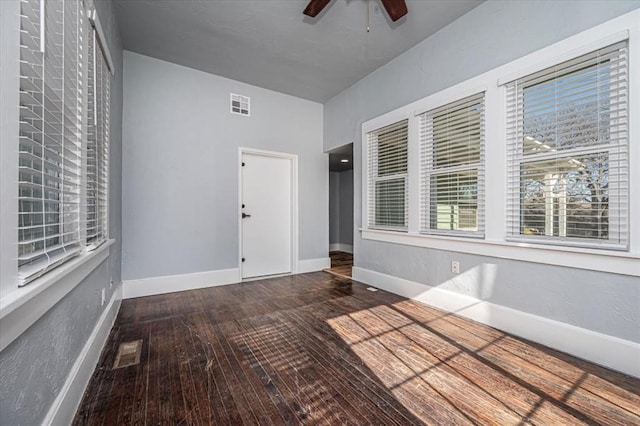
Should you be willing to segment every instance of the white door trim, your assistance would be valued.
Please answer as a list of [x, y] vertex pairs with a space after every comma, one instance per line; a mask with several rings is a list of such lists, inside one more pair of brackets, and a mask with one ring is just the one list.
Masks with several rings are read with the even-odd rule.
[[242, 257], [243, 249], [242, 245], [243, 237], [243, 232], [241, 216], [242, 212], [242, 160], [243, 154], [249, 154], [270, 157], [283, 158], [291, 160], [292, 167], [291, 186], [291, 204], [292, 208], [291, 217], [292, 235], [291, 248], [291, 267], [292, 269], [291, 274], [296, 274], [298, 271], [298, 208], [298, 155], [292, 154], [245, 147], [238, 147], [238, 200], [237, 209], [238, 231], [238, 282], [243, 282], [242, 263]]

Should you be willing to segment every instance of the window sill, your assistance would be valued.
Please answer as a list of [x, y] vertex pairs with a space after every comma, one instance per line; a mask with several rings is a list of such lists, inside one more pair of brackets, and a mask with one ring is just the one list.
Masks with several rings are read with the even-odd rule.
[[417, 234], [365, 229], [360, 229], [363, 239], [449, 251], [513, 260], [539, 263], [634, 276], [640, 276], [640, 254], [592, 249], [499, 241], [491, 241], [478, 239]]
[[0, 298], [0, 320], [2, 324], [2, 333], [0, 333], [0, 352], [6, 347], [79, 284], [109, 256], [110, 246], [114, 243], [115, 239], [110, 239], [93, 251], [84, 253], [47, 273], [26, 286], [19, 288]]

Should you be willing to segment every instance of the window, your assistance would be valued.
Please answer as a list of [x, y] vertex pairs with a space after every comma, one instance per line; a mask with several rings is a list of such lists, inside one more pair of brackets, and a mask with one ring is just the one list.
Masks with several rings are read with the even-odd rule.
[[82, 117], [82, 84], [81, 80], [83, 61], [82, 36], [84, 16], [79, 2], [49, 1], [45, 2], [21, 1], [21, 14], [19, 176], [18, 270], [19, 285], [25, 284], [79, 252], [80, 247], [81, 139]]
[[479, 93], [420, 114], [421, 188], [421, 232], [428, 233], [483, 236], [484, 229], [484, 93]]
[[[20, 5], [20, 101], [18, 187], [18, 285], [23, 286], [78, 254], [85, 248], [94, 248], [107, 239], [107, 224], [110, 76], [104, 52], [94, 30], [89, 31], [89, 20], [82, 1], [47, 0], [21, 0]], [[84, 33], [90, 33], [89, 41]]]
[[395, 230], [406, 230], [408, 222], [408, 203], [407, 186], [408, 158], [408, 120], [403, 120], [368, 133], [368, 162], [369, 186], [368, 227], [373, 228]]
[[509, 238], [537, 242], [626, 249], [627, 245], [628, 225], [628, 176], [627, 43], [621, 42], [519, 79], [507, 84], [508, 203], [507, 220]]
[[108, 180], [109, 140], [110, 118], [109, 114], [110, 96], [110, 80], [109, 71], [102, 47], [94, 30], [89, 41], [88, 58], [88, 122], [87, 129], [86, 206], [87, 223], [86, 228], [86, 244], [89, 249], [97, 247], [108, 238], [108, 230], [107, 212], [108, 202]]

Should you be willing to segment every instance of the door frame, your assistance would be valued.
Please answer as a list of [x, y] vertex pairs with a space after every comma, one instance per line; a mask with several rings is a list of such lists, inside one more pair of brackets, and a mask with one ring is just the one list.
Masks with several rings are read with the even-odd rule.
[[242, 171], [242, 160], [243, 154], [248, 154], [267, 157], [282, 158], [287, 159], [291, 161], [291, 243], [291, 274], [296, 274], [298, 270], [298, 249], [299, 244], [298, 233], [298, 156], [295, 154], [264, 150], [246, 147], [238, 147], [238, 198], [237, 209], [238, 231], [238, 282], [255, 280], [256, 278], [243, 279], [242, 267], [243, 239], [243, 226], [241, 217], [242, 213], [242, 190], [243, 186]]

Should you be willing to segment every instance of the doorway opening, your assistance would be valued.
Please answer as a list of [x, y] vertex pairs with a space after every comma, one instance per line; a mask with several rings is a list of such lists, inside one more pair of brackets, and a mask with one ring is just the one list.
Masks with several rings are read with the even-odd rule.
[[329, 152], [329, 253], [331, 260], [331, 268], [324, 271], [345, 278], [351, 278], [352, 274], [353, 260], [354, 217], [353, 208], [354, 191], [353, 166], [353, 143], [348, 143]]

